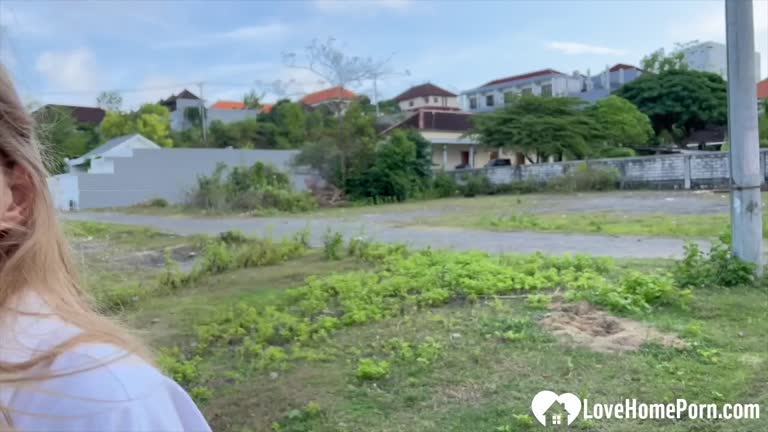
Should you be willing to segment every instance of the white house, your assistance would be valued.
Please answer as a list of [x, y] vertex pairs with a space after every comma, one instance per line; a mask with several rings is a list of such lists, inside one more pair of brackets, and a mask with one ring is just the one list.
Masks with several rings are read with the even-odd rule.
[[401, 111], [414, 111], [420, 109], [460, 111], [458, 95], [430, 83], [426, 83], [421, 85], [412, 87], [407, 90], [393, 99], [399, 104]]
[[114, 138], [78, 158], [66, 161], [70, 172], [74, 174], [83, 173], [114, 173], [114, 158], [128, 158], [133, 157], [134, 150], [143, 149], [158, 149], [162, 148], [152, 141], [139, 134], [132, 134]]
[[[679, 51], [683, 53], [685, 61], [689, 68], [694, 70], [710, 72], [718, 74], [725, 79], [727, 79], [727, 67], [726, 44], [709, 41], [687, 46]], [[757, 80], [761, 77], [760, 62], [760, 54], [755, 51], [755, 76]]]
[[510, 96], [520, 94], [524, 95], [529, 94], [539, 96], [564, 96], [585, 91], [585, 78], [576, 72], [571, 76], [552, 69], [546, 69], [524, 74], [494, 80], [474, 89], [462, 92], [463, 106], [465, 111], [476, 112], [491, 111], [503, 107]]

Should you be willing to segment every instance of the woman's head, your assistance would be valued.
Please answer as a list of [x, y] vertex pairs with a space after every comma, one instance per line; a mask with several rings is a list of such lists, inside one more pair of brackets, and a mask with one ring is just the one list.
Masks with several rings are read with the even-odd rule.
[[[0, 65], [0, 277], [0, 318], [5, 317], [13, 307], [13, 300], [27, 293], [40, 297], [53, 314], [83, 331], [76, 340], [61, 341], [61, 346], [51, 352], [40, 355], [38, 359], [42, 361], [77, 344], [90, 341], [117, 344], [131, 351], [141, 351], [140, 346], [119, 327], [94, 311], [88, 298], [81, 288], [76, 269], [72, 262], [67, 242], [60, 228], [47, 185], [47, 174], [40, 149], [36, 141], [34, 121], [22, 104], [5, 69]], [[0, 361], [0, 386], [7, 377], [2, 372], [10, 369]], [[29, 364], [36, 363], [34, 358]]]

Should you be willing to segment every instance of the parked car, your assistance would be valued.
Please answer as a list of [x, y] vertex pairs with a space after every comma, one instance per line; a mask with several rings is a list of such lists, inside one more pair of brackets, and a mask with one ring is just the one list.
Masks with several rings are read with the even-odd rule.
[[462, 163], [462, 164], [457, 165], [453, 168], [457, 170], [464, 169], [468, 169], [472, 168], [470, 164], [466, 163]]
[[511, 159], [502, 159], [496, 158], [498, 159], [493, 159], [486, 163], [485, 167], [492, 167], [507, 166], [512, 166]]

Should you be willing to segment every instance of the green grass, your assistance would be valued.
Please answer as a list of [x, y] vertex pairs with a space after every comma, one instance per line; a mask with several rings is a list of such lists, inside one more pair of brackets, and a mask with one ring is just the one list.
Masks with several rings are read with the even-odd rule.
[[[697, 403], [750, 402], [768, 406], [768, 319], [768, 293], [762, 288], [698, 289], [689, 308], [657, 307], [647, 314], [629, 316], [661, 330], [682, 336], [693, 348], [682, 351], [652, 345], [630, 354], [600, 354], [579, 346], [563, 343], [536, 324], [546, 311], [532, 308], [521, 298], [477, 302], [453, 301], [441, 307], [413, 310], [400, 316], [340, 328], [328, 338], [299, 343], [306, 357], [276, 363], [271, 368], [244, 367], [235, 345], [216, 346], [194, 361], [212, 395], [200, 405], [215, 431], [261, 431], [278, 430], [283, 432], [392, 431], [514, 431], [543, 430], [528, 425], [531, 399], [539, 390], [570, 391], [596, 402], [612, 403], [628, 397], [647, 402], [667, 402], [681, 397]], [[282, 308], [294, 305], [290, 289], [302, 285], [308, 276], [320, 277], [373, 268], [371, 264], [347, 257], [329, 262], [319, 250], [278, 265], [236, 270], [204, 278], [183, 290], [143, 301], [136, 309], [123, 312], [119, 318], [136, 327], [157, 351], [173, 347], [188, 349], [199, 339], [195, 329], [235, 304]], [[581, 419], [569, 430], [634, 432], [721, 431], [727, 432], [763, 430], [766, 420], [723, 422], [684, 421], [601, 421], [586, 425]], [[87, 225], [69, 233], [77, 238], [91, 237], [126, 248], [142, 247], [129, 238], [131, 234], [153, 240], [171, 241], [156, 233], [113, 226]], [[647, 273], [670, 268], [670, 260], [618, 260], [619, 271], [631, 269]], [[390, 364], [383, 377], [373, 380], [357, 378], [361, 359], [385, 360]], [[102, 283], [130, 283], [144, 276], [139, 272], [114, 271]], [[514, 338], [502, 337], [513, 328]]]
[[[607, 212], [584, 212], [582, 213], [511, 213], [492, 215], [448, 215], [440, 218], [421, 220], [419, 224], [438, 226], [451, 226], [502, 231], [532, 231], [594, 233], [616, 235], [639, 235], [690, 238], [707, 238], [716, 237], [726, 229], [729, 223], [729, 216], [724, 214], [685, 215], [681, 214], [623, 214]], [[768, 222], [768, 217], [763, 218]]]

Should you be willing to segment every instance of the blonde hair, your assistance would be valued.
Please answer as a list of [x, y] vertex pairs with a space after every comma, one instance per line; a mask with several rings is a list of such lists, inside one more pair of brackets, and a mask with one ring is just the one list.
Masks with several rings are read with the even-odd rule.
[[[51, 363], [60, 355], [83, 343], [104, 343], [116, 345], [124, 350], [148, 359], [148, 354], [141, 343], [116, 323], [96, 312], [90, 298], [82, 288], [77, 270], [72, 259], [67, 241], [61, 229], [47, 186], [47, 174], [40, 148], [35, 137], [35, 123], [19, 98], [8, 73], [0, 63], [0, 155], [10, 164], [21, 169], [28, 179], [31, 198], [22, 225], [18, 227], [2, 227], [4, 234], [0, 241], [0, 317], [10, 311], [10, 301], [32, 288], [45, 302], [55, 316], [79, 329], [78, 335], [68, 340], [64, 340], [51, 349], [21, 363], [0, 362], [0, 386], [12, 386], [38, 382], [58, 376], [56, 371], [47, 371], [41, 367]], [[0, 407], [7, 423], [8, 419], [7, 409]], [[68, 371], [59, 375], [70, 375], [78, 372]]]

